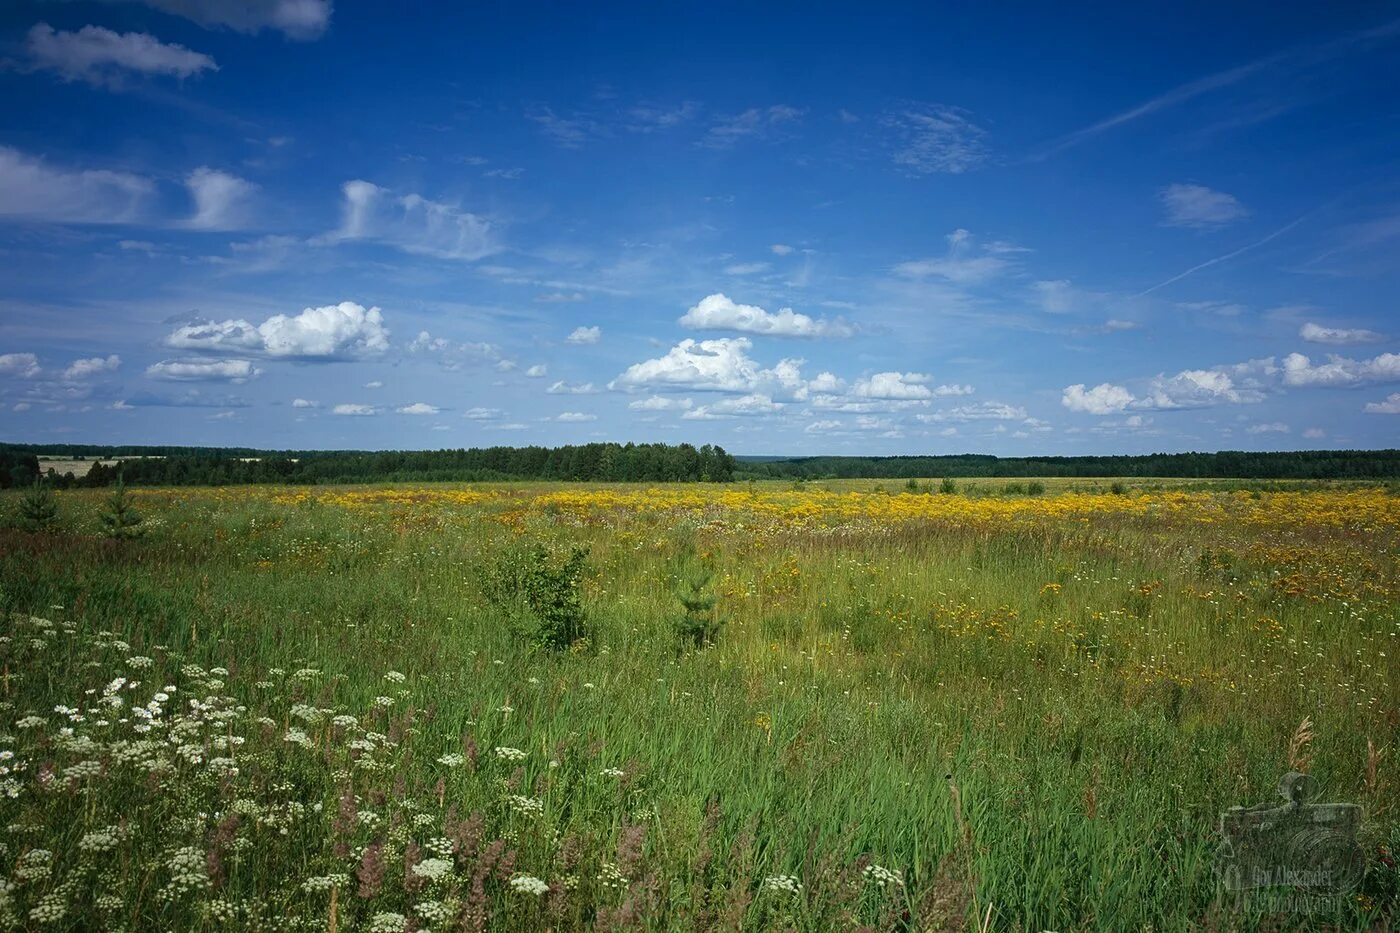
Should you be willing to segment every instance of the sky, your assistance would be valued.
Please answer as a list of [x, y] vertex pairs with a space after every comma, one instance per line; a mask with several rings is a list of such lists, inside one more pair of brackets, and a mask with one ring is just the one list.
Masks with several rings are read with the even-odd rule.
[[1063, 4], [420, 3], [408, 7], [346, 0], [11, 0], [0, 9], [0, 441], [381, 449], [632, 441], [716, 443], [737, 454], [1061, 454], [1400, 447], [1400, 4], [1125, 3], [1078, 14]]

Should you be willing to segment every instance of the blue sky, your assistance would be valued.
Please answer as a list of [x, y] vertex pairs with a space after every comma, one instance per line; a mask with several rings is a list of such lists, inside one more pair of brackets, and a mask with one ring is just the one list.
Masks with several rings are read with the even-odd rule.
[[1064, 6], [919, 5], [851, 8], [774, 4], [442, 4], [399, 16], [381, 4], [295, 0], [50, 0], [5, 4], [0, 29], [0, 438], [13, 441], [401, 448], [621, 440], [718, 443], [739, 454], [992, 452], [1000, 455], [1397, 446], [1400, 426], [1400, 4], [1146, 4], [1071, 15]]

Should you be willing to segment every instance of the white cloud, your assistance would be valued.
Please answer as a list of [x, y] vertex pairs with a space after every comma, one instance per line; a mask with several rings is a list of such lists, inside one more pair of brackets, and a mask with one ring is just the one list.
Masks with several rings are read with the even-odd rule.
[[554, 383], [546, 390], [547, 394], [568, 394], [575, 395], [592, 394], [597, 391], [593, 383], [571, 384], [565, 382], [561, 380]]
[[[1171, 377], [1159, 376], [1152, 381], [1147, 396], [1135, 402], [1135, 407], [1165, 410], [1206, 407], [1217, 404], [1258, 402], [1264, 398], [1263, 383], [1246, 380], [1237, 383], [1237, 376], [1249, 376], [1251, 364], [1242, 364], [1237, 367], [1225, 367], [1208, 370], [1185, 370]], [[1274, 368], [1271, 360], [1254, 362], [1257, 375], [1272, 375]]]
[[1400, 415], [1400, 393], [1391, 393], [1384, 401], [1366, 403], [1363, 408], [1364, 413], [1377, 414], [1395, 414]]
[[828, 371], [824, 371], [807, 383], [805, 388], [811, 392], [830, 394], [842, 393], [845, 389], [845, 381]]
[[977, 245], [972, 234], [964, 229], [957, 229], [947, 236], [948, 248], [946, 256], [903, 262], [893, 268], [897, 274], [912, 278], [939, 277], [954, 283], [965, 285], [978, 283], [998, 275], [1010, 265], [1009, 261]]
[[896, 111], [888, 112], [881, 120], [882, 126], [893, 135], [892, 156], [894, 163], [911, 173], [920, 175], [937, 173], [960, 174], [975, 168], [987, 160], [987, 151], [983, 141], [986, 132], [969, 120], [967, 111], [939, 104], [910, 103]]
[[975, 393], [974, 387], [970, 385], [944, 384], [936, 387], [933, 391], [933, 395], [937, 397], [945, 397], [964, 396], [971, 395]]
[[1291, 429], [1287, 424], [1280, 422], [1273, 422], [1271, 423], [1260, 423], [1251, 425], [1246, 428], [1246, 433], [1255, 435], [1269, 433], [1290, 433]]
[[343, 201], [342, 226], [321, 241], [366, 240], [383, 243], [407, 252], [440, 258], [473, 261], [498, 252], [489, 221], [477, 215], [447, 204], [431, 201], [415, 193], [396, 197], [388, 190], [365, 180], [352, 180], [342, 185]]
[[187, 359], [183, 360], [166, 360], [150, 365], [146, 371], [146, 377], [164, 381], [227, 381], [235, 383], [242, 383], [259, 375], [261, 370], [256, 369], [250, 361], [239, 359]]
[[589, 422], [597, 420], [596, 415], [578, 412], [567, 411], [558, 415], [554, 420], [558, 422], [567, 423], [578, 423]]
[[934, 393], [925, 384], [929, 379], [928, 375], [911, 372], [903, 373], [890, 371], [878, 373], [855, 382], [852, 389], [852, 395], [862, 398], [894, 400], [911, 400], [931, 398]]
[[293, 408], [306, 409], [319, 407], [319, 402], [302, 398], [295, 398], [291, 404]]
[[396, 409], [398, 413], [408, 415], [420, 416], [425, 415], [435, 415], [441, 411], [438, 407], [422, 402], [416, 402]]
[[726, 274], [739, 276], [757, 274], [765, 271], [771, 266], [766, 262], [751, 262], [728, 265], [723, 269]]
[[1072, 411], [1103, 415], [1121, 412], [1134, 401], [1134, 396], [1121, 386], [1104, 383], [1087, 390], [1084, 384], [1071, 385], [1065, 388], [1062, 395], [1062, 405]]
[[114, 371], [120, 367], [122, 361], [118, 355], [113, 354], [106, 357], [98, 357], [74, 360], [63, 372], [62, 379], [70, 381], [80, 380], [104, 372]]
[[1218, 227], [1247, 216], [1248, 212], [1233, 195], [1194, 184], [1172, 184], [1160, 190], [1159, 197], [1167, 213], [1167, 225], [1201, 228]]
[[961, 423], [984, 420], [1027, 420], [1027, 413], [1024, 408], [1005, 403], [989, 401], [955, 408], [929, 414], [916, 415], [919, 421], [926, 423], [957, 422]]
[[378, 414], [379, 409], [371, 405], [347, 403], [335, 405], [331, 412], [335, 415], [342, 416], [370, 416]]
[[792, 254], [795, 250], [792, 246], [785, 244], [774, 244], [770, 246], [770, 251], [776, 255], [783, 256]]
[[784, 407], [783, 403], [776, 402], [767, 395], [755, 393], [734, 398], [727, 398], [711, 404], [698, 407], [687, 411], [681, 416], [685, 419], [704, 420], [729, 417], [755, 416], [776, 413]]
[[186, 226], [197, 229], [212, 230], [235, 229], [243, 223], [245, 203], [248, 198], [258, 188], [255, 184], [225, 172], [202, 166], [190, 173], [185, 182], [195, 205], [195, 213], [186, 222]]
[[191, 20], [207, 28], [226, 27], [241, 33], [256, 33], [264, 29], [279, 31], [290, 39], [309, 40], [319, 38], [329, 26], [332, 12], [332, 0], [135, 0], [149, 7]]
[[373, 380], [366, 383], [362, 386], [366, 389], [378, 389], [383, 388], [384, 384], [381, 380]]
[[148, 75], [168, 75], [183, 79], [208, 71], [215, 71], [219, 68], [211, 57], [176, 44], [165, 44], [149, 34], [133, 32], [119, 33], [90, 24], [75, 32], [56, 31], [45, 22], [32, 27], [27, 36], [26, 49], [33, 67], [57, 72], [67, 80], [82, 80], [95, 85], [119, 82], [122, 72], [133, 72]]
[[628, 406], [629, 410], [644, 411], [665, 411], [688, 410], [694, 405], [690, 398], [677, 399], [654, 395], [646, 398], [632, 401]]
[[1302, 326], [1299, 333], [1302, 339], [1310, 342], [1335, 345], [1357, 344], [1377, 342], [1385, 339], [1383, 335], [1374, 331], [1363, 329], [1330, 328], [1309, 322]]
[[40, 375], [41, 369], [36, 355], [32, 353], [7, 353], [0, 356], [0, 375], [11, 376], [22, 378], [34, 378]]
[[799, 120], [805, 111], [785, 105], [773, 105], [765, 108], [751, 108], [737, 115], [720, 119], [714, 123], [699, 144], [707, 148], [718, 149], [729, 149], [743, 139], [767, 137], [782, 126]]
[[1067, 280], [1043, 280], [1032, 283], [1032, 288], [1042, 309], [1049, 313], [1066, 313], [1074, 310], [1074, 302], [1071, 282]]
[[803, 430], [807, 433], [831, 433], [843, 430], [844, 426], [842, 422], [835, 420], [818, 420], [809, 423]]
[[155, 189], [150, 180], [132, 174], [100, 170], [69, 171], [50, 167], [40, 160], [25, 155], [13, 148], [0, 146], [0, 215], [59, 222], [107, 224], [134, 221]]
[[632, 365], [609, 386], [623, 389], [653, 386], [682, 386], [694, 389], [740, 392], [752, 392], [774, 385], [791, 390], [799, 388], [802, 383], [799, 370], [802, 360], [784, 359], [770, 369], [765, 369], [746, 354], [753, 344], [746, 338], [722, 338], [700, 341], [685, 339], [672, 348], [665, 356]]
[[[1313, 427], [1303, 430], [1303, 437], [1310, 439], [1320, 439], [1325, 437], [1326, 433], [1321, 429]], [[1400, 394], [1397, 394], [1397, 401], [1400, 402]], [[1396, 411], [1400, 411], [1400, 406], [1398, 406]]]
[[1340, 387], [1377, 383], [1400, 381], [1400, 354], [1384, 353], [1369, 360], [1356, 360], [1329, 354], [1327, 363], [1313, 365], [1307, 356], [1292, 352], [1282, 362], [1284, 384], [1291, 386], [1307, 386]]
[[541, 378], [547, 375], [547, 364], [535, 364], [526, 369], [524, 375], [530, 378]]
[[483, 421], [493, 420], [498, 418], [503, 414], [500, 409], [480, 407], [473, 407], [464, 412], [463, 417], [468, 420]]
[[305, 310], [295, 316], [277, 315], [256, 326], [243, 319], [187, 324], [178, 328], [166, 338], [165, 345], [179, 349], [253, 353], [275, 358], [318, 360], [352, 359], [380, 355], [389, 349], [389, 332], [383, 325], [382, 313], [378, 307], [367, 308], [349, 301]]
[[572, 331], [566, 339], [566, 343], [578, 345], [589, 345], [598, 343], [601, 336], [601, 329], [597, 326], [579, 326]]
[[847, 337], [853, 333], [852, 327], [839, 320], [815, 319], [786, 307], [772, 314], [758, 306], [737, 304], [722, 293], [714, 293], [704, 298], [679, 319], [680, 325], [699, 330], [725, 330], [774, 336], [803, 337]]

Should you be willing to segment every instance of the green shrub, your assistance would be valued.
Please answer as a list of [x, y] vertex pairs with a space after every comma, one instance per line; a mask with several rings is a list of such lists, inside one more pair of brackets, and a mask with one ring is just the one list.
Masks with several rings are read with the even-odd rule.
[[581, 582], [588, 550], [574, 545], [563, 557], [554, 555], [545, 544], [538, 542], [504, 551], [482, 574], [483, 593], [489, 602], [504, 612], [513, 628], [537, 647], [557, 650], [571, 646], [588, 635], [589, 626], [581, 595]]
[[1026, 491], [1028, 495], [1035, 496], [1042, 495], [1045, 491], [1045, 487], [1043, 483], [1038, 481], [1033, 481], [1028, 484]]
[[956, 494], [958, 487], [954, 479], [950, 477], [945, 477], [940, 481], [939, 491], [944, 494]]
[[699, 647], [713, 643], [725, 621], [715, 612], [717, 599], [711, 586], [714, 570], [708, 561], [696, 553], [693, 540], [687, 536], [682, 539], [670, 563], [672, 591], [680, 605], [681, 613], [673, 619], [673, 627], [681, 642]]
[[1121, 482], [1114, 481], [1110, 487], [1110, 492], [1115, 495], [1127, 495], [1127, 487]]
[[100, 515], [104, 536], [120, 540], [128, 540], [140, 537], [145, 531], [139, 527], [143, 520], [131, 505], [123, 480], [119, 477], [115, 486], [107, 501], [107, 511]]
[[36, 477], [31, 487], [24, 495], [19, 504], [18, 525], [23, 530], [31, 532], [51, 531], [56, 525], [58, 516], [57, 506], [51, 485], [40, 477]]

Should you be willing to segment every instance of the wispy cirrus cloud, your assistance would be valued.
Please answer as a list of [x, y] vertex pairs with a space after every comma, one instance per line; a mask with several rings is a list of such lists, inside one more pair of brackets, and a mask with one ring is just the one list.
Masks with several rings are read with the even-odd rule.
[[88, 25], [75, 32], [58, 31], [46, 23], [38, 23], [28, 32], [25, 46], [31, 69], [52, 71], [69, 81], [81, 80], [93, 85], [119, 86], [123, 78], [133, 75], [164, 76], [186, 79], [218, 68], [213, 58], [180, 45], [164, 43], [149, 34], [136, 32], [120, 33], [98, 26]]
[[960, 174], [973, 170], [986, 162], [990, 156], [985, 144], [986, 131], [971, 121], [971, 112], [944, 104], [909, 102], [884, 114], [880, 123], [889, 135], [892, 161], [900, 168], [914, 175], [941, 174]]

